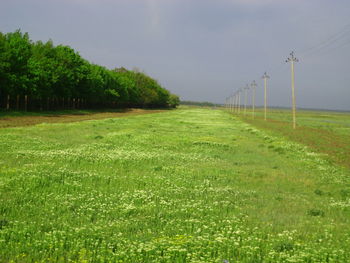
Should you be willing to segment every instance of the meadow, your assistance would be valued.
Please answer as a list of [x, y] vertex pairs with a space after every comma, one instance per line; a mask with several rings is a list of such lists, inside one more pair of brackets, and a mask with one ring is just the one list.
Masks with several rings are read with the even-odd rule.
[[68, 123], [40, 124], [33, 126], [0, 129], [0, 262], [223, 262], [227, 263], [280, 262], [350, 262], [350, 173], [349, 169], [330, 160], [324, 154], [315, 152], [311, 148], [269, 131], [257, 128], [222, 110], [185, 107], [181, 109], [151, 114]]

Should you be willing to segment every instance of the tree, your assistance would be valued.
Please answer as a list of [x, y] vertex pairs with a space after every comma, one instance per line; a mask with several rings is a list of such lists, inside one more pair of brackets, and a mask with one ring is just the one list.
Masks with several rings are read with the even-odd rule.
[[0, 102], [8, 91], [7, 88], [8, 79], [9, 65], [9, 60], [7, 57], [8, 53], [6, 51], [6, 37], [0, 31]]
[[179, 105], [180, 101], [179, 97], [177, 95], [171, 94], [170, 95], [168, 101], [168, 105], [173, 108], [175, 108]]
[[28, 33], [22, 34], [19, 29], [13, 33], [9, 33], [5, 35], [5, 51], [3, 55], [5, 58], [5, 64], [7, 64], [5, 81], [6, 83], [6, 92], [12, 95], [19, 94], [26, 94], [32, 91], [28, 88], [30, 88], [30, 80], [28, 76], [28, 61], [31, 56], [31, 42], [29, 39]]
[[55, 69], [56, 65], [55, 60], [55, 51], [51, 40], [44, 44], [40, 41], [33, 44], [32, 51], [32, 55], [28, 62], [29, 74], [31, 81], [32, 89], [35, 93], [35, 95], [41, 98], [44, 97], [49, 97], [54, 95], [53, 86], [57, 83], [58, 79], [57, 74], [55, 74]]
[[13, 33], [4, 34], [0, 33], [0, 98], [6, 94], [13, 95], [31, 95], [39, 99], [41, 104], [41, 99], [46, 98], [81, 98], [90, 100], [95, 106], [104, 107], [114, 106], [121, 107], [165, 107], [177, 105], [175, 97], [167, 90], [160, 85], [157, 81], [138, 69], [133, 70], [129, 70], [122, 67], [111, 70], [101, 66], [90, 63], [84, 59], [71, 47], [62, 45], [54, 46], [51, 40], [45, 43], [40, 41], [33, 43], [29, 38], [27, 33], [22, 34], [19, 29]]

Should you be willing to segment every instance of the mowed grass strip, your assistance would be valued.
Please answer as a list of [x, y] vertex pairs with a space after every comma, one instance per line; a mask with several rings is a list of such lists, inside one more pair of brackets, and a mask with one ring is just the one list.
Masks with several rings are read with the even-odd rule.
[[247, 112], [246, 116], [240, 114], [240, 118], [246, 122], [251, 124], [258, 128], [273, 132], [277, 136], [284, 136], [288, 139], [306, 145], [317, 152], [326, 154], [325, 158], [337, 164], [350, 168], [350, 113], [346, 112], [310, 111], [305, 110], [297, 112], [297, 129], [292, 129], [291, 117], [292, 119], [291, 112], [287, 110], [269, 110], [267, 122], [263, 118], [264, 114], [262, 109], [258, 109], [256, 113], [256, 117], [253, 121], [252, 112]]
[[235, 118], [224, 111], [192, 108], [155, 114], [62, 124], [42, 124], [32, 127], [0, 129], [0, 262], [225, 262], [350, 262], [350, 175], [348, 170], [332, 165], [305, 147], [267, 134]]

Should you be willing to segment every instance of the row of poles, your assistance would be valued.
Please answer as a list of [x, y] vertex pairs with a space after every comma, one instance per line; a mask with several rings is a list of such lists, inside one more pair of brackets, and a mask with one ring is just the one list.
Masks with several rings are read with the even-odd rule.
[[[247, 108], [248, 90], [251, 89], [252, 91], [252, 110], [253, 120], [255, 117], [255, 96], [257, 84], [254, 80], [250, 85], [248, 84], [244, 87], [237, 90], [231, 96], [227, 97], [225, 103], [225, 107], [231, 111], [239, 114], [243, 111], [244, 115], [246, 115]], [[293, 129], [297, 128], [296, 127], [296, 106], [294, 80], [294, 63], [299, 61], [294, 55], [294, 52], [290, 52], [290, 57], [287, 58], [286, 62], [291, 64], [291, 77], [292, 99], [292, 109], [293, 125]], [[267, 121], [267, 80], [271, 77], [265, 72], [262, 77], [264, 81], [264, 120]], [[242, 110], [241, 97], [242, 93], [244, 93], [244, 101], [243, 108]]]

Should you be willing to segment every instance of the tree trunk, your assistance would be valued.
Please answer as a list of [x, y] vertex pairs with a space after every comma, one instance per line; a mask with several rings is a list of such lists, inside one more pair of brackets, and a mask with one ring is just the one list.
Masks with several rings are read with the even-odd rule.
[[20, 96], [18, 95], [17, 94], [16, 103], [16, 110], [19, 110], [19, 100]]
[[25, 111], [27, 111], [28, 100], [28, 96], [26, 94], [25, 96]]
[[9, 110], [10, 108], [10, 95], [7, 95], [7, 102], [6, 109]]
[[52, 110], [55, 110], [55, 98], [53, 97], [52, 96], [51, 105]]

